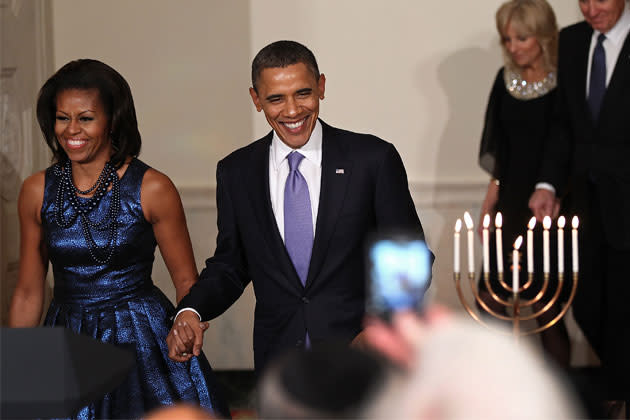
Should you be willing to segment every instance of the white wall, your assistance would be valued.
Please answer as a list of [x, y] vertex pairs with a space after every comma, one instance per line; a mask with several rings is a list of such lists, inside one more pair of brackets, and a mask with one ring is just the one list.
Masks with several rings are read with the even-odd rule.
[[[99, 58], [119, 70], [132, 86], [144, 142], [141, 159], [171, 176], [182, 194], [199, 267], [214, 249], [216, 214], [214, 206], [214, 172], [217, 160], [232, 150], [268, 132], [269, 128], [263, 116], [255, 112], [248, 96], [250, 61], [261, 47], [277, 39], [295, 39], [312, 48], [327, 79], [327, 90], [320, 114], [327, 123], [356, 131], [373, 133], [393, 142], [401, 153], [407, 169], [412, 190], [430, 245], [437, 255], [434, 276], [437, 299], [457, 309], [450, 277], [452, 223], [466, 209], [478, 209], [488, 177], [477, 167], [476, 158], [482, 120], [491, 83], [502, 61], [494, 24], [494, 13], [501, 0], [451, 1], [383, 0], [237, 0], [229, 1], [213, 0], [111, 0], [105, 1], [53, 0], [55, 69], [72, 59], [83, 57]], [[215, 368], [252, 367], [251, 349], [253, 297], [250, 289], [228, 313], [212, 323], [204, 348]], [[579, 20], [577, 1], [551, 0], [561, 26]], [[174, 294], [162, 262], [156, 264], [154, 279], [173, 298]]]

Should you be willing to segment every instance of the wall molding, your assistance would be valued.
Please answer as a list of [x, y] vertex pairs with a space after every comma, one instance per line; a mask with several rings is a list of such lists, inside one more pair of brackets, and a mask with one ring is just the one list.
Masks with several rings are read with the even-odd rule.
[[[412, 182], [409, 186], [415, 205], [420, 208], [426, 207], [435, 208], [467, 207], [471, 205], [478, 205], [483, 199], [487, 187], [487, 183], [455, 182], [440, 182], [436, 183], [420, 182]], [[216, 190], [216, 186], [183, 186], [178, 188], [184, 208], [188, 210], [199, 211], [216, 210], [216, 203], [215, 198]]]

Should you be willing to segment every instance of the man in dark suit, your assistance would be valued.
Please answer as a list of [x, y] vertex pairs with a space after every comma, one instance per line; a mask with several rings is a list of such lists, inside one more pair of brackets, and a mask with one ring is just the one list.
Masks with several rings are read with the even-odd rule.
[[408, 189], [407, 177], [402, 161], [394, 146], [374, 136], [354, 133], [329, 126], [318, 118], [320, 100], [324, 99], [325, 76], [320, 74], [313, 53], [301, 44], [290, 41], [278, 41], [263, 48], [253, 60], [251, 97], [258, 112], [262, 111], [273, 130], [268, 135], [234, 152], [217, 164], [218, 237], [215, 255], [207, 261], [198, 281], [182, 301], [169, 338], [169, 355], [173, 360], [184, 361], [199, 352], [206, 321], [218, 316], [237, 300], [251, 279], [256, 297], [254, 336], [255, 369], [260, 372], [271, 358], [288, 348], [304, 348], [331, 340], [350, 342], [361, 334], [365, 298], [363, 250], [366, 234], [377, 229], [401, 228], [422, 236], [423, 231]]
[[530, 199], [530, 207], [538, 219], [549, 214], [555, 216], [555, 197], [569, 190], [574, 211], [580, 215], [580, 280], [574, 306], [575, 318], [610, 375], [610, 380], [624, 384], [627, 391], [630, 374], [630, 282], [626, 265], [630, 258], [630, 108], [630, 12], [625, 0], [580, 0], [579, 5], [586, 21], [562, 29], [560, 34], [558, 76], [558, 103], [540, 178], [541, 183]]

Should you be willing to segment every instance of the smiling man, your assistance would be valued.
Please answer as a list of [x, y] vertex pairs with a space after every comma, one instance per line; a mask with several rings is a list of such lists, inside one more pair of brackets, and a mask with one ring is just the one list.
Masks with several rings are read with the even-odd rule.
[[580, 215], [580, 274], [579, 285], [573, 307], [576, 320], [601, 360], [610, 381], [625, 388], [626, 397], [630, 395], [630, 289], [626, 265], [630, 257], [630, 90], [630, 12], [626, 0], [577, 0], [585, 20], [562, 30], [559, 39], [557, 105], [540, 176], [541, 183], [530, 199], [530, 207], [538, 219], [553, 213], [555, 196], [561, 197], [568, 189], [574, 212]]
[[423, 231], [408, 189], [407, 176], [400, 157], [393, 145], [374, 136], [354, 133], [329, 126], [318, 119], [320, 101], [324, 99], [326, 78], [319, 71], [315, 58], [308, 48], [294, 41], [278, 41], [263, 48], [253, 60], [251, 96], [257, 111], [263, 112], [272, 130], [268, 135], [225, 157], [217, 166], [218, 237], [215, 255], [207, 260], [198, 282], [181, 302], [168, 342], [171, 359], [179, 361], [187, 360], [200, 349], [206, 321], [220, 315], [239, 298], [247, 284], [252, 280], [256, 297], [254, 336], [255, 367], [259, 373], [270, 359], [289, 348], [308, 348], [330, 340], [350, 342], [357, 339], [362, 330], [365, 290], [363, 250], [365, 236], [374, 229], [401, 228], [422, 235]]

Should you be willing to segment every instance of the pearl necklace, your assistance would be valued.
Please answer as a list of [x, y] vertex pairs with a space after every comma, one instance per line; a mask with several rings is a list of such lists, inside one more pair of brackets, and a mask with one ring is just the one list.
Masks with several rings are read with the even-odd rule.
[[[105, 165], [95, 184], [87, 190], [81, 190], [76, 187], [72, 179], [72, 170], [71, 163], [69, 159], [64, 166], [58, 163], [54, 167], [54, 174], [59, 177], [58, 187], [55, 202], [55, 219], [58, 226], [65, 229], [71, 226], [76, 219], [80, 217], [82, 232], [88, 246], [89, 253], [95, 261], [101, 264], [107, 264], [111, 259], [117, 242], [118, 232], [118, 225], [117, 218], [121, 208], [119, 179], [114, 167], [108, 161]], [[97, 208], [99, 203], [107, 191], [110, 184], [112, 185], [112, 199], [107, 214], [97, 221], [92, 220], [89, 216], [92, 211]], [[94, 240], [90, 227], [99, 231], [108, 230], [108, 239], [105, 246], [98, 246]], [[66, 219], [63, 214], [64, 208], [64, 197], [68, 197], [71, 209], [75, 211]], [[83, 202], [79, 200], [78, 195], [83, 195], [94, 192], [90, 198]]]

